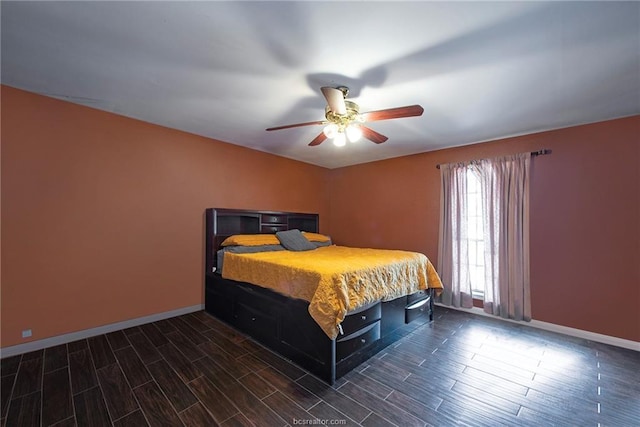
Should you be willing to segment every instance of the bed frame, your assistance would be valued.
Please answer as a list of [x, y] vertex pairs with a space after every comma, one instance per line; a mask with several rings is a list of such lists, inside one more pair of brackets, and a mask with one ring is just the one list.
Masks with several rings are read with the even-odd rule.
[[433, 299], [431, 290], [425, 290], [387, 302], [378, 302], [348, 314], [341, 325], [344, 333], [331, 341], [308, 313], [309, 302], [291, 298], [265, 288], [247, 283], [224, 279], [217, 271], [216, 253], [224, 239], [233, 234], [273, 233], [290, 229], [319, 233], [319, 214], [210, 208], [206, 210], [206, 241], [205, 310], [330, 384], [390, 344], [398, 340], [426, 322], [433, 320]]

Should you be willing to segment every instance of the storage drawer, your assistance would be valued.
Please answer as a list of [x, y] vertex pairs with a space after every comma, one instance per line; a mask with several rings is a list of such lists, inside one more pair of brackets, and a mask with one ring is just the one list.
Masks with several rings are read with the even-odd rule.
[[414, 304], [408, 305], [405, 309], [405, 323], [409, 323], [421, 316], [428, 314], [430, 306], [429, 302], [430, 300], [428, 298], [423, 300], [412, 303]]
[[347, 315], [341, 324], [344, 336], [347, 336], [357, 331], [363, 327], [373, 322], [381, 319], [381, 301], [375, 304], [362, 310], [356, 311]]
[[376, 322], [352, 334], [337, 340], [336, 345], [336, 363], [348, 357], [359, 350], [371, 344], [380, 339], [380, 321], [376, 321]]
[[261, 223], [266, 224], [264, 223], [273, 224], [287, 224], [287, 216], [285, 215], [276, 215], [262, 214], [261, 217]]
[[407, 296], [407, 305], [410, 305], [415, 302], [429, 297], [429, 291], [430, 290], [426, 289], [425, 290], [421, 290], [417, 292]]
[[257, 338], [264, 337], [268, 339], [277, 336], [277, 322], [276, 318], [266, 315], [262, 312], [256, 310], [249, 306], [242, 303], [236, 303], [235, 310], [236, 323], [241, 330], [248, 331], [249, 333]]
[[261, 233], [269, 233], [273, 234], [279, 231], [285, 231], [289, 228], [285, 225], [262, 225], [261, 228]]
[[273, 318], [277, 318], [282, 309], [282, 306], [266, 296], [261, 295], [255, 290], [250, 287], [242, 286], [238, 286], [235, 290], [237, 296], [236, 299], [236, 303], [242, 305], [263, 316], [268, 316]]

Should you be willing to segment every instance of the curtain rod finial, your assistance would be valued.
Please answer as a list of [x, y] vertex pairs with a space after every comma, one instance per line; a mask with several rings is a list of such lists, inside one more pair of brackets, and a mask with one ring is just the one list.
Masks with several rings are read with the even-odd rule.
[[552, 151], [549, 149], [541, 149], [537, 151], [530, 153], [533, 155], [542, 155], [551, 154]]

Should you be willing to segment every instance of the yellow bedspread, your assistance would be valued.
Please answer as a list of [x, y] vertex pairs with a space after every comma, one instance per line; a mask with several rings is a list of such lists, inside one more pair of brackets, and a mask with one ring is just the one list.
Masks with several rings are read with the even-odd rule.
[[394, 250], [355, 248], [332, 245], [309, 251], [296, 252], [290, 251], [264, 252], [246, 254], [226, 253], [224, 259], [223, 278], [246, 282], [268, 288], [289, 296], [310, 302], [309, 313], [331, 339], [336, 338], [339, 330], [338, 326], [348, 312], [375, 301], [387, 301], [428, 288], [442, 289], [442, 282], [430, 261], [422, 253]]

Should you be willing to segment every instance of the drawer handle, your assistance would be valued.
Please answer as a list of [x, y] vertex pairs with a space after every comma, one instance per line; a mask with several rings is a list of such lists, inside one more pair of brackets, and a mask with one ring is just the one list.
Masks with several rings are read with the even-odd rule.
[[362, 344], [366, 343], [366, 339], [362, 339], [360, 340]]
[[[430, 299], [424, 299], [426, 300], [419, 301], [412, 304], [406, 307], [406, 309], [415, 309], [423, 306], [430, 301], [428, 300]], [[424, 308], [426, 308], [425, 306]]]
[[366, 315], [362, 315], [361, 318], [362, 320], [366, 320], [367, 318], [367, 316]]
[[254, 321], [257, 319], [254, 317], [252, 317], [251, 320]]

